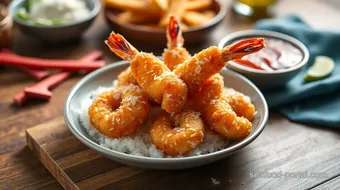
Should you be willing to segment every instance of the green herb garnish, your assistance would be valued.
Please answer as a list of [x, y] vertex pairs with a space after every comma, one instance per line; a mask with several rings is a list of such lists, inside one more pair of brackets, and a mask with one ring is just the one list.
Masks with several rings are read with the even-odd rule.
[[27, 12], [25, 8], [23, 6], [22, 9], [21, 7], [17, 13], [17, 17], [19, 17], [21, 19], [25, 20], [29, 20], [29, 17]]

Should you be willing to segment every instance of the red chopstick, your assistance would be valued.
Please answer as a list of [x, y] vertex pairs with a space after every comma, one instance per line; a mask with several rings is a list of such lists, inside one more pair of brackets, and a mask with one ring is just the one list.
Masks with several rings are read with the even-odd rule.
[[33, 69], [22, 67], [19, 68], [22, 70], [33, 77], [37, 80], [39, 81], [40, 80], [47, 77], [50, 73], [48, 70], [39, 70]]
[[[46, 70], [41, 70], [31, 69], [23, 67], [21, 67], [19, 68], [28, 74], [32, 76], [37, 80], [40, 80], [46, 77], [50, 74], [50, 72]], [[0, 49], [0, 52], [6, 53], [10, 54], [15, 55], [13, 52], [8, 49]]]
[[[60, 72], [55, 74], [54, 74], [43, 80], [30, 87], [25, 88], [25, 90], [16, 95], [13, 100], [18, 105], [23, 105], [26, 101], [27, 103], [28, 99], [33, 97], [48, 100], [53, 96], [52, 92], [48, 89], [50, 89], [59, 84], [63, 81], [65, 80], [73, 74], [70, 72]], [[95, 63], [98, 58], [102, 57], [103, 53], [104, 52], [98, 51], [93, 51], [79, 60], [84, 61], [89, 63], [93, 62]]]
[[6, 65], [23, 67], [35, 69], [61, 69], [67, 71], [75, 71], [84, 70], [91, 71], [99, 68], [105, 65], [106, 64], [102, 61], [98, 61], [90, 63], [88, 61], [84, 60], [50, 60], [37, 58], [25, 57], [2, 51], [1, 53], [0, 51], [0, 65]]

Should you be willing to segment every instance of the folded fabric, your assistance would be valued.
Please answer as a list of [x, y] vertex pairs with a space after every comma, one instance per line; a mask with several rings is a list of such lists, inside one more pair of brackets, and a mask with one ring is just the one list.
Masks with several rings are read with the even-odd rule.
[[[296, 38], [306, 45], [310, 54], [310, 59], [305, 69], [284, 87], [273, 90], [267, 90], [263, 92], [270, 108], [274, 108], [294, 121], [315, 124], [332, 127], [336, 127], [340, 128], [340, 47], [340, 31], [315, 30], [312, 28], [300, 18], [294, 15], [290, 15], [280, 19], [267, 19], [258, 21], [255, 26], [256, 29], [274, 31], [286, 34]], [[327, 78], [311, 82], [305, 82], [304, 77], [307, 70], [314, 61], [315, 56], [322, 55], [331, 57], [335, 62], [335, 68], [332, 74]]]

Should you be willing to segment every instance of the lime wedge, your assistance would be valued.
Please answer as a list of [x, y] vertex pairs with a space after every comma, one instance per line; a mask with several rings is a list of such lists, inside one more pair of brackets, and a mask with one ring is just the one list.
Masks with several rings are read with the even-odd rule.
[[305, 81], [313, 81], [322, 79], [326, 77], [331, 74], [334, 69], [335, 65], [334, 60], [329, 57], [325, 56], [316, 56], [315, 61], [311, 67], [310, 67], [305, 76]]

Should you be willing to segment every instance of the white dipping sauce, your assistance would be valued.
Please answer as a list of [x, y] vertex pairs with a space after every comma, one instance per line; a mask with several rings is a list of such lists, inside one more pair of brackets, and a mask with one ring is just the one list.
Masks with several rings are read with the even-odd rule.
[[79, 20], [85, 18], [89, 13], [89, 11], [84, 0], [37, 0], [39, 1], [35, 2], [31, 5], [29, 13], [28, 13], [30, 18], [34, 20], [36, 19], [53, 20], [66, 20], [70, 21], [75, 20]]

